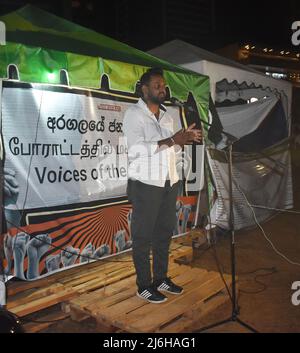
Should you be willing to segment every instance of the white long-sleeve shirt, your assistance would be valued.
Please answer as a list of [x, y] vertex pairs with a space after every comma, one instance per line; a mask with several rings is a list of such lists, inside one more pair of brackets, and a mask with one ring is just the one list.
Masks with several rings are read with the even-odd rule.
[[172, 118], [167, 112], [163, 105], [159, 112], [159, 119], [151, 112], [144, 101], [140, 98], [138, 102], [127, 109], [124, 116], [123, 125], [123, 131], [127, 139], [129, 168], [128, 166], [128, 178], [138, 180], [144, 183], [160, 187], [163, 187], [167, 178], [170, 179], [171, 185], [179, 180], [178, 174], [176, 170], [176, 155], [174, 147], [166, 148], [158, 150], [158, 141], [165, 139], [174, 135]]

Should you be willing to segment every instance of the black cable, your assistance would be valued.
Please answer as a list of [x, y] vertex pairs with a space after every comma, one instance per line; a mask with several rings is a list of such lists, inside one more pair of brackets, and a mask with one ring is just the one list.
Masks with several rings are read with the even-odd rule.
[[249, 295], [254, 295], [259, 294], [263, 292], [267, 289], [267, 287], [264, 283], [260, 282], [256, 282], [263, 286], [264, 287], [260, 290], [254, 291], [248, 291], [241, 289], [239, 289], [239, 292], [242, 293]]
[[[270, 271], [272, 272], [264, 275], [259, 275], [255, 276], [254, 281], [259, 284], [263, 286], [263, 289], [258, 291], [247, 291], [240, 289], [238, 291], [247, 294], [257, 294], [262, 292], [266, 290], [267, 286], [262, 282], [256, 279], [258, 278], [258, 277], [271, 275], [277, 272], [278, 272], [275, 266], [270, 268], [259, 268], [252, 271], [246, 272], [241, 272], [237, 274], [239, 276], [252, 274], [259, 271]], [[226, 282], [223, 276], [224, 271], [223, 267], [224, 268], [217, 255], [215, 244], [211, 244], [213, 245], [207, 247], [206, 249], [202, 250], [204, 252], [210, 249], [213, 249], [214, 253], [215, 260], [218, 268], [218, 270], [226, 287], [226, 289], [231, 300], [232, 300], [232, 297]], [[218, 229], [224, 234], [225, 234], [229, 231], [221, 228]], [[211, 225], [217, 226], [219, 225], [215, 224], [211, 223]], [[201, 250], [201, 248], [197, 248], [197, 250]], [[239, 280], [240, 283], [243, 280]]]
[[253, 274], [259, 271], [273, 271], [272, 273], [278, 272], [276, 268], [277, 267], [272, 267], [268, 268], [260, 267], [262, 268], [258, 268], [254, 270], [246, 272], [239, 272], [238, 275], [248, 275]]
[[268, 288], [266, 284], [262, 282], [257, 279], [259, 277], [264, 277], [269, 276], [273, 274], [278, 272], [276, 268], [272, 267], [273, 268], [265, 269], [267, 268], [259, 269], [258, 269], [254, 271], [250, 272], [250, 274], [262, 270], [266, 270], [270, 271], [270, 273], [264, 274], [259, 274], [255, 276], [254, 281], [260, 285], [264, 286], [263, 287], [261, 290], [255, 291], [248, 291], [240, 289], [240, 292], [251, 295], [258, 294], [264, 291]]

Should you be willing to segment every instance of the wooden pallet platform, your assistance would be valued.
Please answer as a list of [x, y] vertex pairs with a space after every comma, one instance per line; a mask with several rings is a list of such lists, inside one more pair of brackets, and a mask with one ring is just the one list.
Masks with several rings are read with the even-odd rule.
[[[202, 269], [171, 263], [169, 272], [174, 281], [184, 287], [184, 293], [178, 296], [174, 295], [168, 295], [168, 301], [159, 305], [146, 302], [136, 296], [135, 275], [101, 289], [80, 296], [69, 301], [71, 317], [75, 320], [82, 320], [88, 317], [93, 317], [101, 327], [106, 327], [111, 331], [115, 330], [119, 331], [135, 333], [150, 332], [181, 332], [190, 327], [202, 317], [222, 304], [229, 300], [224, 283], [219, 273]], [[229, 288], [231, 284], [231, 278], [228, 274], [223, 276]]]
[[[7, 309], [21, 317], [26, 318], [34, 313], [40, 313], [43, 317], [43, 310], [56, 305], [59, 303], [66, 314], [70, 311], [68, 303], [73, 299], [79, 298], [84, 295], [91, 293], [92, 296], [99, 291], [105, 293], [113, 293], [115, 286], [117, 291], [121, 288], [129, 283], [133, 289], [135, 286], [135, 272], [130, 251], [104, 261], [98, 261], [83, 265], [59, 272], [39, 280], [28, 282], [9, 282], [7, 294], [8, 298], [7, 305]], [[193, 250], [191, 246], [182, 245], [178, 239], [172, 243], [170, 250], [170, 265], [173, 266], [175, 260], [184, 258], [187, 259], [192, 259]], [[74, 316], [75, 308], [72, 315]]]

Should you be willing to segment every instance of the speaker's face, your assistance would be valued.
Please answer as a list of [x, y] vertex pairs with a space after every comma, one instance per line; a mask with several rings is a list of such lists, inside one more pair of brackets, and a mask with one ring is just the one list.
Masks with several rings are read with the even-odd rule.
[[150, 80], [148, 85], [144, 85], [143, 87], [143, 91], [145, 99], [150, 102], [156, 104], [160, 104], [164, 102], [166, 98], [166, 85], [165, 81], [163, 77], [159, 75], [154, 75], [156, 76], [152, 76]]

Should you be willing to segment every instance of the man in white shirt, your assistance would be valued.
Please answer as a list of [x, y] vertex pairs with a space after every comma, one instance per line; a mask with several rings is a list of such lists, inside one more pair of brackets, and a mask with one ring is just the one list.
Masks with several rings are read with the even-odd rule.
[[[176, 167], [176, 153], [175, 148], [181, 150], [183, 145], [201, 141], [201, 130], [194, 129], [195, 124], [174, 134], [172, 118], [162, 104], [166, 97], [166, 86], [162, 70], [153, 68], [144, 73], [140, 80], [141, 97], [137, 103], [129, 108], [125, 113], [123, 124], [123, 130], [127, 139], [129, 164], [128, 171], [128, 185], [127, 190], [128, 198], [133, 207], [131, 225], [133, 259], [136, 271], [138, 291], [137, 296], [150, 302], [157, 303], [165, 302], [167, 298], [161, 291], [176, 294], [182, 294], [183, 288], [175, 284], [167, 277], [168, 267], [168, 254], [170, 242], [176, 222], [176, 201], [180, 182]], [[150, 257], [150, 250], [152, 250], [153, 266], [153, 279], [151, 274]]]

